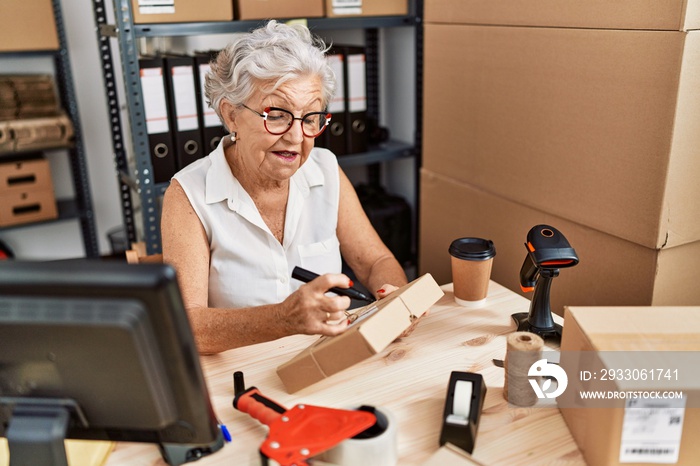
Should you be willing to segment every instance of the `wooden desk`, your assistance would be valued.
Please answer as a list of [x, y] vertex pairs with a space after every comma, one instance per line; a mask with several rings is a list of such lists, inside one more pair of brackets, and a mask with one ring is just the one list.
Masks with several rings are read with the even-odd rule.
[[[293, 394], [286, 393], [275, 371], [276, 367], [310, 344], [317, 337], [295, 336], [202, 358], [203, 369], [209, 388], [215, 412], [230, 430], [233, 440], [217, 453], [191, 464], [198, 466], [221, 465], [259, 465], [258, 448], [266, 436], [266, 427], [232, 407], [233, 392], [232, 375], [236, 370], [244, 371], [246, 386], [255, 385], [268, 397], [289, 408], [299, 403], [342, 408], [367, 404], [388, 409], [399, 422], [398, 435], [399, 465], [420, 465], [438, 449], [442, 415], [449, 376], [452, 370], [477, 372], [484, 376], [488, 388], [473, 457], [486, 465], [585, 465], [584, 460], [556, 407], [519, 408], [508, 404], [503, 398], [504, 370], [493, 365], [492, 359], [503, 359], [506, 351], [506, 335], [516, 329], [510, 314], [529, 311], [529, 301], [492, 281], [486, 306], [479, 309], [462, 308], [454, 303], [451, 284], [442, 287], [446, 293], [409, 337], [391, 344], [385, 351], [342, 372]], [[163, 465], [157, 447], [150, 444], [118, 443], [106, 465]]]

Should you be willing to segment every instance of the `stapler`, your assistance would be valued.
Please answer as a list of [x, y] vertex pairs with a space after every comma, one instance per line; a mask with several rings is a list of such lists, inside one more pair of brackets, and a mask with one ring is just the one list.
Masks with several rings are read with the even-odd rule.
[[544, 338], [551, 337], [560, 340], [562, 333], [562, 326], [553, 322], [550, 303], [550, 292], [552, 280], [559, 275], [560, 269], [578, 265], [579, 259], [576, 253], [562, 233], [552, 226], [542, 224], [535, 226], [528, 232], [526, 246], [527, 254], [520, 271], [520, 285], [523, 292], [535, 291], [531, 303], [529, 313], [518, 313], [511, 315], [517, 326], [517, 331], [528, 331]]
[[450, 377], [445, 403], [442, 428], [439, 442], [441, 446], [448, 442], [471, 454], [475, 445], [479, 421], [487, 389], [482, 375], [476, 373], [453, 371]]

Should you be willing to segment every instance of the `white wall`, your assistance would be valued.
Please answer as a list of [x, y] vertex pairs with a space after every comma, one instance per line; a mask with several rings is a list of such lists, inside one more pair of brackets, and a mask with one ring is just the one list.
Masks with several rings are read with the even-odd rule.
[[[84, 140], [98, 236], [101, 254], [111, 252], [106, 232], [122, 224], [122, 214], [112, 148], [107, 105], [99, 55], [92, 0], [61, 0], [70, 58]], [[412, 28], [399, 28], [382, 34], [387, 46], [381, 50], [382, 60], [380, 65], [385, 93], [382, 97], [382, 123], [390, 128], [392, 138], [411, 142], [413, 138], [414, 118], [414, 37]], [[53, 259], [79, 257], [84, 254], [79, 226], [76, 220], [37, 226], [30, 226], [0, 232], [0, 238], [10, 245], [18, 257], [28, 259]], [[411, 161], [398, 161], [385, 164], [384, 176], [391, 191], [403, 194], [413, 205], [414, 181]], [[65, 155], [58, 151], [49, 153], [57, 197], [71, 195], [70, 169]], [[191, 38], [184, 42], [179, 38], [168, 41], [161, 39], [141, 45], [171, 47], [184, 51], [225, 45], [229, 37], [207, 36], [198, 40]], [[23, 60], [0, 60], [1, 72], [39, 72], [52, 69], [50, 61]], [[360, 31], [342, 31], [333, 40], [360, 43], [363, 36]], [[118, 50], [116, 39], [112, 39], [112, 55], [118, 62]], [[113, 16], [111, 3], [107, 0], [108, 18]], [[126, 114], [122, 112], [123, 125], [127, 123]]]

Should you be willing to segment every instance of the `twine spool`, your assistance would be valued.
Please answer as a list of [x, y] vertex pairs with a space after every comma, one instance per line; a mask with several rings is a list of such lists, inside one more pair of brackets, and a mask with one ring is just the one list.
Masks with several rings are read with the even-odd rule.
[[522, 331], [509, 334], [507, 338], [507, 349], [504, 364], [505, 372], [504, 397], [508, 402], [517, 406], [525, 407], [534, 405], [537, 401], [537, 397], [528, 380], [528, 371], [531, 365], [540, 359], [544, 341], [541, 337], [533, 333]]

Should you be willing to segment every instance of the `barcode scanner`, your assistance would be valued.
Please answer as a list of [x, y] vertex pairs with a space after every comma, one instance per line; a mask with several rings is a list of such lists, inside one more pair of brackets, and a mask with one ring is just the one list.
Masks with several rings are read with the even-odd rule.
[[552, 280], [559, 275], [560, 269], [574, 266], [578, 264], [579, 260], [576, 253], [562, 233], [552, 226], [542, 224], [532, 227], [528, 233], [526, 242], [527, 254], [520, 271], [520, 287], [525, 292], [534, 291], [529, 313], [516, 313], [511, 316], [517, 324], [517, 331], [528, 331], [544, 338], [561, 338], [562, 326], [553, 322], [550, 303], [550, 291]]

